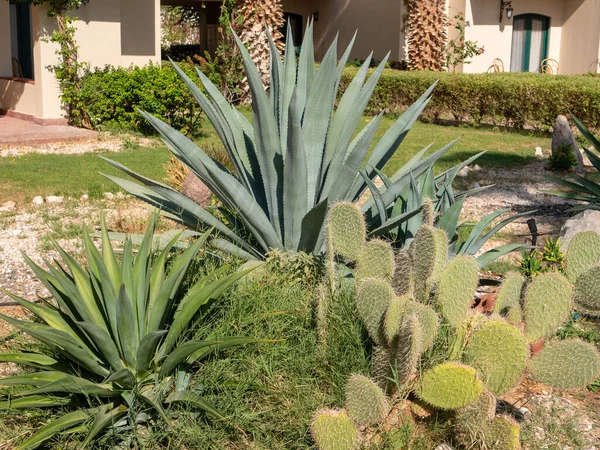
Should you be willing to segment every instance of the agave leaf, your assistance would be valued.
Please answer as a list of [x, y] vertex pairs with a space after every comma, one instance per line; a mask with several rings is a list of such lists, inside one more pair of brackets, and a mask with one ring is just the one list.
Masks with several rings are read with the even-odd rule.
[[127, 294], [125, 285], [122, 285], [119, 294], [117, 308], [117, 322], [118, 336], [123, 355], [124, 362], [128, 368], [133, 369], [136, 367], [136, 355], [138, 347], [138, 342], [135, 329], [134, 316], [132, 305], [132, 301]]
[[146, 372], [150, 369], [150, 365], [154, 357], [158, 346], [162, 337], [167, 334], [167, 330], [162, 330], [148, 333], [141, 341], [137, 353], [137, 369], [138, 375]]
[[457, 230], [460, 214], [462, 210], [465, 199], [465, 197], [459, 199], [449, 208], [442, 214], [436, 226], [436, 227], [445, 231], [447, 235], [449, 240], [453, 240]]
[[419, 208], [391, 218], [386, 222], [382, 225], [370, 233], [371, 235], [376, 236], [384, 236], [390, 231], [399, 227], [403, 223], [413, 217], [421, 213], [424, 207], [420, 206]]
[[87, 412], [79, 410], [64, 415], [42, 428], [18, 447], [17, 450], [25, 450], [34, 449], [44, 442], [57, 434], [76, 426], [88, 420], [91, 415]]
[[160, 368], [159, 377], [163, 378], [171, 374], [188, 356], [197, 351], [206, 347], [218, 347], [218, 345], [224, 343], [224, 341], [220, 340], [200, 341], [195, 340], [189, 341], [179, 346], [170, 353], [162, 363]]
[[211, 245], [216, 248], [220, 249], [226, 252], [239, 259], [248, 260], [259, 260], [260, 256], [258, 256], [254, 253], [249, 253], [233, 243], [228, 241], [224, 239], [216, 238], [211, 240]]
[[183, 403], [200, 408], [202, 410], [214, 416], [219, 419], [225, 419], [225, 417], [217, 411], [215, 407], [208, 402], [207, 400], [196, 393], [186, 390], [184, 391], [174, 392], [170, 394], [166, 401], [168, 403]]
[[[61, 379], [65, 377], [65, 373], [58, 371], [41, 371], [28, 374], [9, 377], [0, 379], [0, 385], [5, 386], [41, 386]], [[31, 391], [27, 391], [24, 395], [29, 395]]]
[[290, 21], [288, 22], [286, 44], [284, 65], [281, 82], [280, 93], [280, 106], [279, 127], [281, 143], [281, 148], [286, 150], [284, 153], [284, 161], [289, 151], [288, 144], [288, 133], [289, 127], [288, 122], [290, 111], [290, 105], [295, 88], [297, 68], [295, 49], [292, 30]]
[[66, 405], [72, 400], [68, 397], [54, 397], [46, 395], [35, 395], [28, 397], [23, 397], [13, 398], [7, 401], [0, 402], [0, 411], [29, 409], [34, 408], [43, 408]]
[[584, 149], [585, 152], [593, 166], [597, 169], [596, 170], [600, 171], [600, 157], [593, 152], [587, 149]]
[[41, 385], [37, 388], [23, 395], [56, 394], [79, 394], [91, 397], [100, 397], [102, 398], [118, 396], [120, 394], [114, 391], [102, 388], [101, 386], [86, 379], [66, 374], [64, 374], [61, 378]]
[[600, 152], [600, 143], [584, 124], [575, 116], [571, 112], [571, 116], [575, 124], [579, 130], [586, 139], [587, 141], [591, 143], [598, 152]]
[[0, 362], [4, 363], [8, 362], [20, 365], [30, 366], [45, 369], [52, 367], [60, 363], [55, 359], [45, 355], [32, 353], [11, 353], [9, 354], [0, 354]]
[[329, 207], [327, 200], [324, 200], [307, 213], [302, 220], [301, 233], [299, 244], [299, 249], [307, 253], [320, 252], [323, 245], [324, 228], [327, 212]]
[[77, 322], [77, 325], [82, 328], [99, 350], [102, 355], [106, 360], [113, 370], [117, 371], [123, 368], [123, 366], [119, 352], [114, 340], [111, 337], [104, 329], [94, 324], [83, 322]]
[[315, 75], [315, 62], [314, 51], [313, 24], [310, 20], [307, 25], [298, 63], [297, 79], [298, 101], [298, 105], [299, 111], [303, 112], [305, 110], [308, 94], [312, 86]]
[[495, 260], [509, 253], [522, 250], [536, 248], [528, 245], [518, 244], [508, 244], [488, 251], [476, 258], [479, 269], [484, 267]]
[[374, 200], [378, 213], [381, 218], [382, 222], [386, 223], [388, 219], [387, 214], [387, 210], [383, 202], [381, 194], [373, 182], [369, 179], [367, 174], [365, 170], [361, 170], [360, 173], [368, 187]]
[[86, 448], [96, 437], [106, 429], [119, 421], [128, 411], [127, 407], [123, 405], [119, 405], [117, 408], [111, 409], [113, 405], [112, 404], [100, 410], [95, 416], [94, 420], [85, 440], [81, 445], [82, 450]]
[[139, 342], [139, 338], [145, 334], [146, 307], [146, 302], [149, 292], [149, 284], [148, 279], [150, 275], [150, 268], [153, 239], [153, 235], [156, 227], [157, 215], [153, 214], [148, 224], [147, 229], [141, 244], [138, 249], [133, 266], [134, 296], [130, 298], [134, 321], [135, 342]]
[[200, 348], [187, 357], [186, 364], [192, 364], [195, 362], [200, 361], [212, 354], [229, 347], [258, 343], [273, 343], [278, 341], [263, 339], [249, 338], [239, 337], [226, 337], [221, 339], [217, 345], [209, 346], [205, 346]]
[[495, 219], [511, 210], [509, 209], [503, 209], [492, 213], [485, 216], [474, 226], [471, 232], [463, 244], [459, 248], [458, 254], [464, 254], [466, 250], [472, 246], [481, 235], [491, 224]]
[[270, 98], [274, 116], [276, 118], [280, 117], [280, 105], [281, 75], [283, 71], [283, 64], [278, 50], [273, 39], [270, 31], [267, 26], [266, 33], [269, 44], [270, 56]]
[[472, 243], [467, 247], [465, 246], [464, 252], [467, 254], [473, 255], [479, 251], [488, 240], [492, 237], [499, 231], [507, 225], [520, 218], [530, 216], [534, 214], [538, 210], [533, 210], [526, 212], [517, 214], [510, 217], [502, 221], [491, 229], [488, 233], [481, 237], [476, 241]]

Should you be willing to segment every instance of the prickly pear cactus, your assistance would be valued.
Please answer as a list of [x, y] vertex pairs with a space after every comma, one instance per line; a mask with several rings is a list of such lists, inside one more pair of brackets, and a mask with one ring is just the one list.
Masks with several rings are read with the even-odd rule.
[[392, 368], [391, 363], [392, 357], [392, 353], [390, 349], [386, 347], [376, 345], [373, 348], [372, 363], [372, 367], [371, 371], [373, 376], [373, 379], [379, 387], [385, 390], [388, 386]]
[[316, 446], [320, 450], [351, 450], [358, 449], [360, 444], [359, 434], [357, 428], [344, 410], [324, 409], [317, 412], [313, 418], [311, 425], [311, 433]]
[[451, 410], [461, 408], [474, 403], [479, 397], [483, 391], [483, 382], [477, 377], [477, 372], [474, 368], [458, 363], [449, 362], [441, 364], [430, 369], [424, 373], [416, 388], [415, 393], [420, 399], [437, 408], [447, 410]]
[[387, 342], [391, 344], [392, 342], [399, 334], [404, 315], [405, 308], [407, 303], [413, 299], [408, 295], [404, 295], [399, 297], [394, 297], [390, 303], [385, 316], [384, 326]]
[[494, 308], [494, 313], [498, 314], [506, 318], [512, 324], [517, 325], [523, 322], [523, 314], [520, 302], [526, 281], [524, 277], [518, 273], [512, 273], [507, 276], [498, 292], [497, 299]]
[[540, 275], [533, 280], [527, 289], [524, 301], [524, 307], [525, 329], [527, 338], [529, 342], [535, 342], [541, 339], [551, 337], [556, 331], [567, 319], [572, 307], [573, 287], [563, 274], [553, 272]]
[[473, 331], [470, 342], [465, 351], [464, 361], [476, 369], [481, 376], [487, 389], [499, 396], [516, 385], [524, 373], [529, 355], [529, 348], [526, 338], [519, 329], [500, 318], [496, 318], [483, 322]]
[[394, 297], [394, 292], [390, 285], [386, 282], [382, 280], [374, 278], [367, 278], [360, 282], [359, 289], [356, 298], [357, 307], [359, 314], [365, 325], [370, 336], [377, 344], [381, 345], [385, 343], [383, 328], [383, 319], [390, 303]]
[[414, 313], [410, 313], [404, 318], [396, 343], [395, 341], [396, 348], [391, 351], [395, 350], [393, 363], [396, 367], [397, 379], [400, 384], [406, 383], [412, 379], [416, 372], [419, 359], [421, 354], [420, 350], [422, 346], [421, 342], [422, 338], [422, 334], [421, 327], [418, 316]]
[[360, 375], [352, 375], [347, 382], [345, 393], [345, 405], [348, 412], [348, 416], [357, 424], [361, 426], [369, 426], [380, 422], [384, 420], [390, 411], [390, 405], [384, 393], [381, 389], [374, 381], [367, 377]]
[[405, 314], [416, 314], [419, 321], [421, 332], [421, 339], [419, 353], [423, 353], [430, 348], [433, 344], [437, 335], [439, 320], [438, 316], [432, 308], [410, 300], [405, 307]]
[[579, 276], [575, 284], [574, 295], [575, 304], [578, 310], [588, 315], [596, 317], [600, 317], [600, 266], [591, 269]]
[[356, 261], [363, 249], [366, 242], [366, 227], [364, 218], [358, 206], [353, 203], [347, 202], [343, 202], [333, 205], [329, 212], [327, 228], [329, 236], [335, 252], [350, 260]]
[[434, 237], [436, 245], [435, 258], [436, 258], [434, 266], [433, 272], [430, 277], [430, 282], [438, 282], [448, 262], [449, 252], [448, 250], [449, 246], [449, 241], [446, 232], [440, 229], [434, 228]]
[[393, 288], [398, 295], [404, 295], [410, 293], [411, 289], [411, 280], [412, 270], [411, 265], [412, 263], [410, 254], [407, 250], [403, 249], [398, 251], [395, 258], [395, 270], [392, 281]]
[[437, 276], [441, 268], [436, 266], [443, 259], [443, 255], [440, 256], [440, 252], [445, 253], [447, 258], [448, 247], [442, 248], [439, 237], [436, 239], [435, 228], [425, 225], [420, 228], [411, 244], [410, 249], [412, 264], [412, 273], [415, 286], [415, 296], [418, 301], [426, 302], [429, 294], [428, 288], [433, 276]]
[[458, 409], [455, 414], [454, 427], [454, 440], [464, 448], [477, 448], [485, 439], [485, 431], [495, 416], [497, 403], [494, 395], [488, 391], [484, 391], [474, 404]]
[[432, 227], [434, 226], [434, 215], [435, 215], [433, 203], [431, 199], [426, 197], [423, 203], [423, 224]]
[[437, 303], [443, 316], [450, 325], [456, 328], [464, 321], [471, 306], [474, 294], [479, 280], [477, 263], [474, 258], [463, 256], [459, 256], [452, 260], [444, 271], [438, 286], [438, 292]]
[[587, 271], [600, 263], [600, 235], [592, 231], [577, 233], [571, 241], [567, 250], [565, 262], [565, 273], [570, 282], [575, 283], [580, 276]]
[[512, 417], [503, 415], [494, 418], [485, 431], [485, 448], [497, 450], [517, 450], [521, 449], [520, 438], [520, 426]]
[[557, 387], [566, 388], [584, 387], [590, 384], [600, 376], [600, 356], [595, 346], [578, 339], [570, 339], [562, 341], [555, 341], [545, 345], [541, 352], [532, 358], [530, 364], [530, 373], [537, 381]]
[[394, 273], [395, 264], [393, 251], [390, 245], [382, 240], [377, 239], [368, 241], [358, 258], [357, 273], [357, 279], [362, 279], [371, 277], [391, 281]]

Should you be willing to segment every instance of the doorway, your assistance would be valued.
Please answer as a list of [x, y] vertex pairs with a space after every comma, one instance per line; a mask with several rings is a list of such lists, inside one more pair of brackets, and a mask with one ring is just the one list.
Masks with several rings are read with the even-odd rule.
[[540, 72], [540, 66], [542, 61], [548, 57], [548, 46], [549, 38], [550, 18], [545, 16], [534, 14], [524, 14], [513, 17], [513, 28], [511, 58], [511, 72]]

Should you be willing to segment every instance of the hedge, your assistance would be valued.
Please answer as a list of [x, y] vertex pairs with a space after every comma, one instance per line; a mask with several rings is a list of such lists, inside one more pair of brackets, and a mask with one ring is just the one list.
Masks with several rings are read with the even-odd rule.
[[[145, 134], [154, 134], [154, 128], [137, 112], [138, 108], [161, 118], [177, 129], [187, 134], [192, 134], [199, 130], [199, 122], [201, 118], [201, 110], [191, 94], [170, 64], [159, 65], [151, 64], [145, 67], [117, 68], [108, 66], [103, 69], [98, 69], [85, 75], [82, 81], [82, 98], [90, 116], [92, 123], [95, 127], [107, 126], [139, 131]], [[198, 84], [199, 79], [192, 65], [181, 62], [180, 67]]]
[[[432, 99], [423, 115], [423, 119], [431, 121], [450, 120], [478, 125], [483, 124], [515, 128], [529, 127], [538, 130], [548, 130], [553, 124], [557, 116], [571, 111], [589, 127], [595, 130], [600, 130], [600, 77], [589, 75], [559, 76], [529, 73], [506, 73], [474, 74], [400, 71], [394, 70], [385, 70], [368, 107], [369, 113], [376, 114], [382, 111], [390, 113], [401, 113], [421, 95], [434, 81], [439, 80]], [[341, 89], [345, 89], [358, 70], [353, 67], [347, 67], [344, 72]]]

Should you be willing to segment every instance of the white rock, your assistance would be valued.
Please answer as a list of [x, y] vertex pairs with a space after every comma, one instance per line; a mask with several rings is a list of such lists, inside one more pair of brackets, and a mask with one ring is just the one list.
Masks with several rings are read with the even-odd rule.
[[542, 157], [544, 156], [542, 148], [538, 146], [538, 147], [535, 148], [535, 156], [538, 157]]
[[465, 177], [469, 175], [469, 174], [472, 170], [470, 167], [466, 166], [460, 170], [457, 174], [457, 176], [461, 177]]
[[50, 204], [59, 204], [63, 203], [64, 199], [64, 197], [62, 196], [49, 196], [47, 197], [46, 198], [46, 202]]
[[571, 240], [577, 233], [585, 231], [594, 231], [600, 234], [600, 211], [594, 210], [587, 210], [574, 216], [565, 222], [560, 232], [562, 243], [562, 248], [566, 249]]
[[8, 201], [1, 205], [0, 210], [0, 212], [9, 212], [14, 211], [15, 207], [16, 207], [16, 203], [12, 201]]
[[87, 194], [85, 194], [80, 197], [80, 201], [85, 202], [89, 200], [89, 195]]
[[470, 189], [476, 189], [481, 187], [482, 186], [478, 183], [473, 183], [470, 187]]
[[114, 194], [109, 192], [105, 192], [104, 194], [103, 192], [103, 197], [107, 199], [108, 200], [113, 200], [115, 198]]
[[32, 203], [34, 205], [43, 205], [44, 201], [43, 197], [41, 196], [37, 196], [33, 198]]
[[482, 170], [482, 169], [477, 163], [473, 168], [474, 171], [478, 171]]
[[117, 198], [115, 199], [121, 200], [125, 199], [125, 196], [123, 192], [117, 192], [115, 196]]

